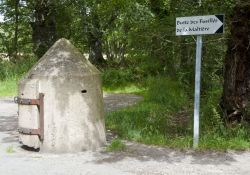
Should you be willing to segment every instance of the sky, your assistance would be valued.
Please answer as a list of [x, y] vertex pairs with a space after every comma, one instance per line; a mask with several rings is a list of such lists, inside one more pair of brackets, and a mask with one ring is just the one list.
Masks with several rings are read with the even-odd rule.
[[0, 22], [3, 22], [3, 18], [4, 18], [0, 13]]

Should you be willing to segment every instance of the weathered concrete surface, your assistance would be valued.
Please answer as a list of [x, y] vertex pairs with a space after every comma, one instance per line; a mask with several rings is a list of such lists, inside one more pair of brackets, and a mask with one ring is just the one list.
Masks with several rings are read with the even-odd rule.
[[[48, 153], [32, 152], [21, 149], [18, 140], [18, 135], [16, 131], [17, 127], [17, 105], [13, 103], [13, 98], [0, 98], [0, 175], [22, 175], [26, 174], [47, 175], [133, 175], [184, 175], [188, 174], [195, 175], [246, 175], [250, 174], [250, 152], [197, 152], [189, 150], [185, 151], [181, 151], [153, 146], [148, 146], [141, 144], [126, 142], [127, 146], [127, 150], [123, 152], [119, 153], [93, 152], [86, 152], [71, 154], [54, 154]], [[126, 98], [124, 94], [108, 94], [103, 98], [106, 105], [106, 111], [113, 110], [126, 104], [133, 104], [135, 98], [141, 97], [130, 95]]]
[[[40, 146], [41, 151], [50, 152], [79, 152], [85, 150], [95, 150], [105, 145], [106, 141], [105, 135], [104, 112], [100, 72], [66, 39], [61, 39], [55, 43], [39, 61], [28, 73], [23, 80], [20, 80], [19, 97], [38, 97], [39, 93], [44, 93], [44, 141], [39, 144], [37, 136], [29, 136], [20, 134], [20, 139], [24, 145], [36, 148]], [[19, 117], [22, 127], [33, 128], [37, 126], [38, 122], [38, 112], [36, 106], [27, 106], [19, 105], [20, 113]], [[32, 121], [31, 115], [34, 120]]]

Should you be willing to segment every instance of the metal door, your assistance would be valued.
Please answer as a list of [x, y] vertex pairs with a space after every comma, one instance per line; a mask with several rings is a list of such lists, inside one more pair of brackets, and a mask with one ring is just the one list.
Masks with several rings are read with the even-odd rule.
[[43, 100], [44, 94], [40, 93], [39, 92], [39, 84], [38, 80], [25, 79], [19, 83], [19, 88], [18, 97], [15, 98], [15, 102], [18, 103], [18, 114], [19, 112], [18, 122], [19, 140], [25, 145], [29, 147], [32, 147], [36, 149], [40, 147], [41, 141], [43, 141], [44, 126], [44, 121], [43, 117], [44, 113], [44, 109]]

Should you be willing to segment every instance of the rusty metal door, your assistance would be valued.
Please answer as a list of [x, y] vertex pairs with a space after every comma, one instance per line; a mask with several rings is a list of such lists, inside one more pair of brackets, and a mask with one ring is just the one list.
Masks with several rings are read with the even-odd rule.
[[18, 103], [18, 111], [19, 115], [18, 120], [18, 124], [19, 138], [22, 143], [27, 146], [35, 148], [39, 148], [42, 141], [43, 141], [44, 137], [44, 119], [43, 117], [44, 113], [44, 109], [43, 100], [44, 94], [40, 93], [39, 92], [39, 84], [38, 80], [34, 80], [28, 79], [20, 82], [19, 86], [19, 90], [18, 97], [15, 98], [15, 102]]

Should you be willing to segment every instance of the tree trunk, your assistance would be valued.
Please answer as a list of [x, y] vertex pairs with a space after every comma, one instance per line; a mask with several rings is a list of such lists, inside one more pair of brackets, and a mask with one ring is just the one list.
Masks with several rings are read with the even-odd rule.
[[35, 11], [34, 15], [35, 21], [31, 23], [32, 28], [33, 32], [32, 34], [33, 46], [33, 50], [35, 54], [38, 58], [41, 58], [46, 51], [50, 48], [57, 39], [56, 25], [55, 14], [56, 13], [55, 9], [55, 5], [53, 1], [54, 0], [43, 0], [41, 1], [37, 1], [35, 4], [35, 8], [34, 6]]
[[226, 123], [242, 122], [242, 120], [250, 122], [250, 102], [249, 104], [250, 96], [250, 29], [250, 2], [241, 2], [236, 5], [233, 12], [231, 23], [231, 38], [228, 43], [228, 48], [225, 60], [224, 80], [223, 93], [221, 105], [224, 112], [224, 118]]
[[13, 59], [11, 61], [15, 63], [17, 61], [18, 53], [18, 40], [19, 24], [19, 2], [20, 4], [19, 0], [16, 0], [15, 3], [15, 31], [14, 35], [13, 50]]
[[97, 65], [101, 65], [105, 63], [105, 61], [102, 54], [103, 50], [102, 45], [103, 34], [101, 30], [99, 18], [95, 11], [93, 10], [92, 10], [91, 15], [91, 23], [87, 24], [89, 25], [88, 28], [87, 35], [89, 46], [90, 51], [89, 56], [90, 61], [94, 64]]
[[105, 61], [102, 54], [103, 50], [102, 45], [103, 34], [101, 29], [99, 17], [97, 13], [97, 9], [96, 6], [97, 4], [88, 3], [85, 1], [80, 1], [75, 3], [80, 6], [80, 8], [81, 18], [83, 26], [83, 30], [87, 40], [89, 49], [89, 59], [93, 64], [97, 65], [101, 65], [106, 62]]

